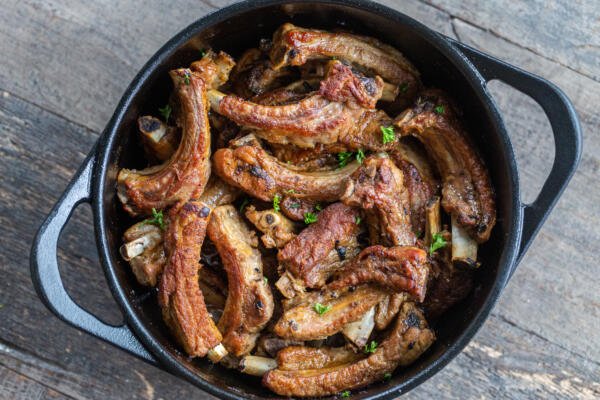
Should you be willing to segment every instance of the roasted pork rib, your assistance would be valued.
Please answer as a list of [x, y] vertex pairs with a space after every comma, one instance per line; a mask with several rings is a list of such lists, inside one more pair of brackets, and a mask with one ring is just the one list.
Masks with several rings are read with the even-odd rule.
[[273, 310], [273, 298], [269, 287], [263, 276], [261, 255], [257, 248], [258, 243], [255, 235], [247, 227], [235, 208], [229, 205], [224, 205], [214, 209], [208, 227], [208, 236], [215, 245], [218, 251], [228, 278], [228, 295], [223, 314], [218, 323], [219, 330], [223, 333], [223, 343], [226, 349], [235, 356], [241, 356], [249, 353], [253, 348], [260, 332], [272, 316]]
[[[315, 355], [320, 351], [309, 348], [291, 350], [294, 354], [282, 354], [283, 368], [278, 368], [268, 371], [263, 377], [263, 384], [278, 394], [284, 396], [311, 397], [333, 395], [341, 391], [362, 387], [370, 383], [383, 379], [385, 375], [392, 372], [399, 366], [405, 366], [411, 364], [428, 349], [435, 339], [434, 333], [427, 327], [427, 323], [421, 311], [412, 303], [404, 303], [393, 328], [385, 339], [371, 355], [354, 360], [352, 354], [344, 350], [332, 351], [326, 351], [321, 355]], [[289, 365], [295, 367], [286, 369]]]
[[400, 114], [395, 124], [403, 135], [411, 135], [420, 140], [435, 163], [442, 180], [442, 205], [445, 211], [456, 217], [457, 222], [466, 229], [477, 242], [482, 243], [488, 240], [496, 219], [494, 194], [488, 173], [481, 159], [474, 150], [456, 117], [454, 109], [444, 93], [438, 90], [427, 90], [421, 94], [415, 106]]

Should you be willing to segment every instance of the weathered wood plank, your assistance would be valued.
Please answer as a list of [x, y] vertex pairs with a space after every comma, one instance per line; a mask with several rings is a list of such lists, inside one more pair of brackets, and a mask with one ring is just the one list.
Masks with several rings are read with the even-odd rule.
[[532, 0], [525, 2], [506, 0], [498, 0], [486, 2], [477, 1], [423, 0], [438, 8], [520, 46], [531, 50], [540, 58], [553, 60], [565, 67], [581, 73], [600, 82], [600, 8], [596, 1], [556, 1]]
[[72, 399], [72, 397], [67, 396], [41, 384], [23, 375], [17, 373], [5, 367], [0, 365], [0, 398], [5, 399], [15, 399], [22, 400], [26, 399], [35, 400], [55, 400]]

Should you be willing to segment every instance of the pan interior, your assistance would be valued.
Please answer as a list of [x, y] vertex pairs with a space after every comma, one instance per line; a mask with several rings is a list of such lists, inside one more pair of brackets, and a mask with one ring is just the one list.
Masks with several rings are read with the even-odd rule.
[[494, 122], [494, 111], [482, 101], [482, 91], [470, 82], [464, 67], [457, 67], [439, 48], [439, 39], [428, 38], [414, 21], [383, 8], [374, 13], [373, 5], [357, 8], [350, 2], [346, 4], [314, 4], [302, 3], [282, 5], [258, 5], [254, 8], [238, 7], [223, 10], [216, 15], [192, 25], [157, 53], [156, 62], [148, 63], [144, 81], [138, 86], [117, 124], [109, 128], [106, 135], [114, 135], [110, 148], [106, 149], [107, 160], [100, 209], [103, 214], [108, 246], [104, 255], [106, 265], [111, 268], [129, 304], [142, 324], [142, 328], [150, 333], [166, 352], [199, 378], [190, 378], [203, 387], [200, 378], [233, 397], [252, 398], [272, 398], [277, 397], [261, 386], [259, 380], [221, 367], [204, 360], [191, 360], [179, 351], [162, 320], [156, 300], [156, 291], [138, 285], [127, 263], [121, 259], [118, 252], [123, 232], [134, 222], [122, 211], [115, 192], [117, 172], [121, 167], [138, 168], [146, 166], [138, 143], [135, 122], [138, 116], [148, 114], [157, 115], [157, 109], [167, 102], [171, 89], [167, 73], [170, 69], [187, 65], [198, 58], [198, 49], [209, 48], [223, 50], [237, 58], [245, 48], [256, 47], [261, 38], [270, 38], [277, 27], [286, 21], [305, 27], [346, 30], [375, 37], [398, 48], [416, 65], [426, 86], [438, 87], [447, 91], [462, 108], [469, 132], [488, 166], [497, 196], [498, 222], [488, 243], [479, 248], [482, 266], [477, 273], [475, 289], [469, 297], [441, 318], [434, 326], [438, 339], [430, 350], [413, 365], [396, 371], [391, 381], [374, 384], [364, 390], [353, 393], [352, 399], [375, 396], [383, 391], [413, 386], [415, 377], [422, 371], [430, 368], [458, 339], [475, 318], [493, 292], [497, 279], [508, 266], [512, 252], [516, 211], [513, 179], [515, 172], [511, 153], [507, 149], [505, 133]]

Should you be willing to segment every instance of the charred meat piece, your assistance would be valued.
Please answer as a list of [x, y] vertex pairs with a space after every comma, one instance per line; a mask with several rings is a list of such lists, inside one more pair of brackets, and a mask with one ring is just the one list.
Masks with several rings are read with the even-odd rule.
[[290, 65], [299, 66], [310, 60], [335, 58], [346, 61], [366, 71], [380, 76], [385, 80], [399, 86], [402, 97], [412, 98], [421, 85], [418, 71], [400, 52], [393, 47], [382, 43], [376, 39], [347, 33], [333, 32], [302, 28], [286, 23], [277, 30], [273, 37], [273, 44], [270, 54], [271, 60], [275, 69]]
[[473, 287], [473, 271], [460, 269], [455, 267], [448, 261], [440, 257], [434, 257], [432, 261], [432, 277], [428, 285], [427, 296], [423, 306], [428, 317], [434, 319], [440, 316], [453, 306], [465, 298], [471, 291]]
[[270, 146], [274, 156], [281, 161], [293, 165], [297, 170], [308, 171], [330, 170], [337, 168], [339, 162], [335, 153], [346, 151], [347, 147], [338, 145], [324, 145], [318, 144], [313, 148], [303, 148], [292, 145], [271, 144]]
[[335, 271], [340, 269], [346, 262], [350, 261], [357, 252], [358, 247], [357, 236], [359, 232], [359, 227], [356, 222], [359, 215], [358, 210], [340, 203], [334, 203], [319, 213], [317, 221], [306, 228], [295, 238], [288, 243], [278, 254], [278, 259], [281, 265], [304, 283], [306, 287], [314, 288], [323, 286], [325, 282]]
[[[359, 388], [384, 378], [385, 374], [393, 372], [398, 366], [405, 366], [411, 364], [428, 349], [435, 339], [434, 333], [428, 328], [427, 323], [423, 315], [413, 303], [405, 303], [402, 308], [394, 327], [386, 338], [372, 354], [356, 361], [326, 364], [322, 367], [304, 369], [286, 370], [279, 368], [268, 371], [263, 377], [263, 385], [280, 395], [285, 396], [311, 397], [333, 395], [341, 391]], [[312, 354], [314, 350], [307, 350], [307, 354]], [[303, 359], [297, 355], [296, 358]]]
[[290, 346], [302, 346], [305, 342], [299, 341], [282, 339], [272, 334], [267, 333], [261, 335], [257, 342], [257, 354], [259, 351], [261, 355], [267, 355], [271, 357], [275, 357], [281, 350]]
[[337, 291], [329, 290], [308, 293], [288, 301], [288, 307], [273, 329], [274, 333], [283, 338], [297, 340], [312, 340], [323, 339], [342, 330], [344, 326], [359, 319], [370, 309], [383, 300], [388, 293], [382, 289], [375, 287], [364, 285], [351, 290], [341, 290]]
[[378, 304], [375, 315], [375, 328], [378, 330], [382, 330], [386, 329], [393, 320], [400, 310], [403, 303], [408, 301], [409, 296], [405, 293], [394, 293]]
[[163, 246], [163, 232], [160, 227], [151, 224], [146, 221], [142, 221], [129, 228], [124, 234], [123, 239], [125, 243], [120, 249], [121, 254], [124, 259], [128, 261], [137, 280], [140, 284], [151, 287], [156, 286], [159, 276], [162, 272], [166, 261], [166, 257]]
[[150, 116], [143, 116], [138, 119], [138, 127], [143, 146], [145, 151], [146, 157], [150, 160], [162, 162], [168, 160], [177, 149], [181, 136], [179, 129], [169, 126], [157, 118]]
[[358, 168], [358, 163], [351, 163], [341, 169], [323, 172], [304, 172], [296, 171], [293, 166], [282, 163], [255, 144], [248, 144], [232, 149], [228, 148], [220, 149], [213, 155], [213, 168], [215, 173], [226, 182], [261, 200], [271, 202], [276, 194], [282, 196], [287, 193], [292, 192], [295, 198], [319, 201], [336, 201], [344, 191], [344, 181]]
[[294, 144], [300, 147], [314, 147], [317, 143], [328, 144], [339, 142], [359, 148], [374, 150], [386, 150], [393, 146], [382, 143], [380, 125], [388, 125], [392, 122], [384, 112], [365, 108], [372, 106], [381, 95], [383, 86], [381, 81], [365, 83], [353, 73], [349, 67], [334, 61], [325, 80], [321, 81], [320, 90], [296, 102], [278, 106], [263, 105], [244, 100], [234, 95], [227, 95], [214, 90], [209, 91], [209, 99], [212, 109], [245, 127], [256, 129], [259, 136], [273, 143]]
[[150, 214], [152, 209], [163, 209], [176, 203], [185, 203], [194, 192], [204, 187], [210, 174], [209, 154], [210, 150], [210, 132], [208, 122], [206, 96], [206, 84], [199, 74], [192, 72], [188, 69], [178, 69], [170, 72], [181, 108], [180, 117], [182, 124], [182, 140], [177, 150], [168, 161], [161, 165], [152, 167], [139, 171], [123, 169], [118, 174], [117, 194], [127, 212], [133, 215]]
[[423, 92], [414, 107], [405, 111], [397, 118], [396, 125], [403, 135], [411, 135], [420, 140], [435, 163], [442, 180], [442, 205], [445, 211], [456, 217], [457, 222], [464, 227], [479, 244], [488, 240], [496, 219], [494, 194], [486, 168], [470, 143], [456, 116], [452, 105], [443, 92], [436, 90], [428, 90]]
[[169, 221], [165, 238], [165, 246], [167, 253], [167, 264], [160, 281], [158, 298], [162, 311], [163, 319], [186, 353], [193, 357], [202, 357], [221, 343], [222, 337], [207, 310], [202, 292], [199, 287], [198, 277], [200, 253], [210, 212], [210, 208], [200, 202], [192, 201], [187, 203], [178, 209], [172, 209], [169, 215]]
[[379, 245], [366, 248], [339, 273], [340, 277], [328, 285], [328, 289], [334, 290], [346, 287], [369, 283], [374, 283], [395, 292], [408, 292], [417, 302], [423, 302], [425, 295], [429, 268], [427, 260], [427, 251], [416, 247], [400, 246], [388, 248]]
[[257, 229], [263, 233], [261, 240], [266, 248], [282, 248], [290, 241], [296, 237], [294, 223], [281, 214], [272, 209], [258, 211], [253, 205], [246, 208], [245, 214], [249, 221], [256, 226]]
[[364, 209], [371, 218], [377, 220], [378, 224], [369, 223], [370, 229], [379, 229], [379, 232], [371, 233], [372, 242], [388, 246], [414, 245], [416, 239], [411, 227], [409, 196], [403, 182], [403, 174], [386, 155], [374, 155], [366, 158], [360, 168], [355, 171], [347, 182], [346, 190], [340, 201], [348, 205]]
[[249, 353], [254, 347], [259, 333], [271, 318], [273, 311], [273, 299], [270, 289], [263, 276], [261, 255], [257, 248], [257, 239], [247, 227], [233, 206], [227, 205], [214, 208], [208, 227], [208, 235], [220, 254], [223, 265], [228, 277], [228, 296], [223, 314], [218, 324], [219, 329], [223, 334], [223, 343], [226, 349], [235, 356], [241, 356]]

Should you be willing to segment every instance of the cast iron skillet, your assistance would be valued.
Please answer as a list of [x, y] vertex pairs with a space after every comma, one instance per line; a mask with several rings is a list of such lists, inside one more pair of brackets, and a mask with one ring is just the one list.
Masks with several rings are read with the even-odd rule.
[[[278, 397], [259, 385], [258, 380], [201, 360], [191, 360], [177, 350], [160, 316], [153, 291], [139, 286], [118, 253], [122, 234], [131, 222], [121, 210], [115, 195], [115, 179], [119, 168], [144, 166], [132, 154], [139, 153], [135, 138], [135, 119], [145, 113], [156, 113], [157, 108], [165, 103], [170, 89], [167, 72], [197, 59], [199, 49], [210, 47], [238, 56], [243, 49], [255, 46], [260, 38], [269, 37], [278, 26], [287, 20], [304, 27], [343, 28], [376, 37], [400, 49], [420, 69], [425, 83], [448, 91], [466, 111], [468, 127], [488, 166], [497, 195], [498, 221], [491, 238], [480, 250], [482, 266], [476, 277], [477, 287], [468, 298], [444, 316], [435, 326], [438, 339], [430, 350], [410, 367], [396, 371], [390, 381], [375, 384], [352, 394], [355, 399], [392, 398], [413, 388], [435, 374], [463, 349], [485, 320], [524, 253], [570, 179], [578, 163], [581, 144], [580, 126], [574, 109], [567, 97], [552, 83], [441, 35], [397, 11], [371, 2], [360, 0], [277, 1], [263, 0], [242, 2], [220, 10], [197, 21], [179, 33], [160, 49], [141, 70], [127, 89], [113, 116], [99, 140], [40, 229], [34, 242], [31, 257], [32, 277], [40, 298], [58, 317], [147, 361], [186, 379], [204, 390], [222, 398], [234, 399]], [[93, 207], [97, 245], [107, 281], [126, 318], [124, 326], [107, 325], [77, 305], [64, 290], [57, 263], [57, 244], [61, 231], [76, 206], [84, 201]], [[535, 99], [541, 106], [550, 120], [556, 148], [553, 167], [537, 199], [531, 204], [521, 203], [515, 157], [501, 117], [486, 88], [487, 82], [493, 79], [501, 80]]]

